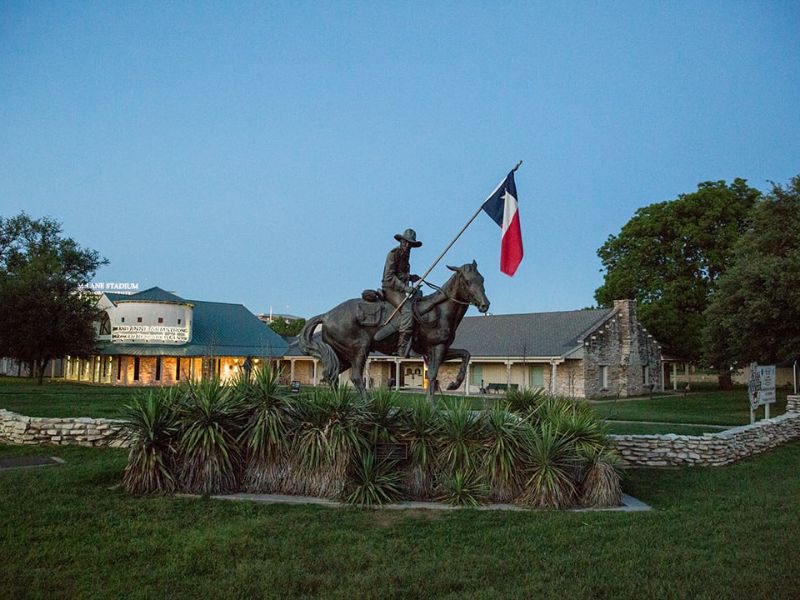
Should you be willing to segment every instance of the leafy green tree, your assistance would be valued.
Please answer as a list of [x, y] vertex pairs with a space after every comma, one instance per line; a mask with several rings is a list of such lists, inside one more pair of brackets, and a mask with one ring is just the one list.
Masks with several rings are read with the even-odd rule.
[[283, 337], [290, 337], [298, 335], [304, 326], [306, 321], [303, 318], [290, 321], [286, 320], [284, 317], [278, 316], [273, 319], [269, 326], [274, 332]]
[[605, 273], [603, 285], [596, 290], [595, 297], [600, 306], [610, 306], [614, 299], [633, 298], [637, 300], [639, 317], [653, 336], [676, 354], [691, 361], [701, 358], [704, 312], [719, 278], [731, 265], [734, 244], [744, 230], [748, 213], [760, 197], [760, 192], [748, 186], [744, 179], [737, 179], [729, 185], [722, 181], [700, 183], [696, 192], [680, 195], [677, 199], [653, 204], [639, 209], [616, 236], [612, 234], [598, 251]]
[[774, 183], [770, 194], [754, 208], [750, 225], [735, 246], [734, 264], [719, 280], [717, 289], [706, 312], [707, 359], [716, 366], [744, 365], [752, 361], [762, 362], [775, 362], [800, 356], [800, 243], [800, 176], [795, 176], [785, 188]]
[[17, 216], [5, 219], [0, 216], [0, 330], [0, 356], [8, 356], [30, 364], [41, 385], [46, 363], [50, 360], [68, 355], [86, 356], [93, 351], [95, 339], [93, 322], [96, 318], [96, 298], [91, 294], [81, 293], [81, 286], [89, 282], [99, 266], [107, 263], [96, 251], [82, 248], [71, 238], [63, 237], [60, 223], [49, 218], [33, 219], [24, 212]]

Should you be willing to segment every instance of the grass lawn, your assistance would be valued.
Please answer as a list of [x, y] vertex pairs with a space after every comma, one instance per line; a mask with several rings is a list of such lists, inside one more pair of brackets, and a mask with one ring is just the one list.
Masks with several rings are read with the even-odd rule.
[[0, 377], [0, 407], [28, 416], [45, 417], [96, 417], [119, 418], [119, 408], [139, 390], [132, 388], [45, 381], [40, 387], [33, 380], [25, 378]]
[[657, 508], [647, 513], [487, 512], [398, 512], [273, 505], [180, 498], [136, 499], [115, 488], [125, 461], [124, 451], [67, 447], [0, 447], [0, 456], [57, 455], [68, 461], [61, 466], [0, 472], [0, 598], [38, 597], [211, 598], [305, 597], [368, 598], [555, 598], [800, 597], [800, 580], [797, 576], [797, 541], [800, 537], [800, 466], [800, 443], [794, 443], [762, 456], [725, 468], [662, 471], [635, 470], [625, 480], [626, 491]]
[[606, 424], [608, 433], [620, 435], [643, 434], [666, 434], [691, 435], [701, 435], [704, 433], [716, 433], [725, 430], [721, 428], [712, 426], [694, 426], [675, 423], [658, 424], [608, 421]]
[[[592, 403], [592, 407], [599, 416], [609, 419], [632, 421], [651, 421], [681, 423], [699, 423], [717, 425], [738, 425], [749, 424], [749, 407], [746, 390], [742, 388], [731, 391], [704, 392], [649, 399], [645, 398], [636, 400], [615, 400]], [[777, 390], [777, 402], [770, 407], [771, 417], [785, 413], [787, 390]], [[761, 407], [755, 416], [759, 419], [763, 418], [764, 411]]]

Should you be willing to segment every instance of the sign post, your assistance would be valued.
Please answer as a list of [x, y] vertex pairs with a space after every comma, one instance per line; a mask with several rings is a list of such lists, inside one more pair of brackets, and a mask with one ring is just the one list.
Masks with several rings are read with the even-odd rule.
[[776, 375], [776, 369], [775, 365], [766, 365], [760, 366], [755, 363], [751, 363], [750, 367], [751, 373], [748, 391], [750, 406], [750, 410], [751, 424], [755, 422], [755, 411], [760, 405], [764, 405], [765, 409], [765, 419], [769, 419], [770, 415], [769, 405], [776, 401], [775, 385]]

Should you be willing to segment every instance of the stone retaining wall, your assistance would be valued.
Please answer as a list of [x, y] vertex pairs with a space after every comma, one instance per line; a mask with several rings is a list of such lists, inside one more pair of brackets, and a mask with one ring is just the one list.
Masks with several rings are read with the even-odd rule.
[[771, 449], [785, 442], [800, 439], [800, 396], [789, 396], [786, 413], [774, 418], [716, 433], [708, 433], [698, 436], [668, 434], [664, 435], [610, 435], [622, 461], [622, 467], [655, 467], [718, 466], [728, 464]]
[[25, 445], [74, 445], [98, 447], [123, 447], [127, 444], [120, 437], [121, 422], [117, 420], [84, 418], [45, 418], [25, 416], [0, 408], [0, 440], [7, 443]]

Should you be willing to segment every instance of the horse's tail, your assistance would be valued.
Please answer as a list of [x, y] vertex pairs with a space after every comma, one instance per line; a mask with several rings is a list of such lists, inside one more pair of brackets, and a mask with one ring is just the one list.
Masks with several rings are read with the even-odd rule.
[[300, 348], [303, 353], [320, 359], [323, 365], [324, 371], [323, 376], [324, 380], [334, 385], [338, 380], [338, 376], [340, 372], [340, 362], [338, 356], [330, 345], [323, 340], [320, 336], [315, 339], [313, 334], [317, 326], [323, 323], [324, 315], [318, 315], [307, 321], [298, 338], [298, 343]]

